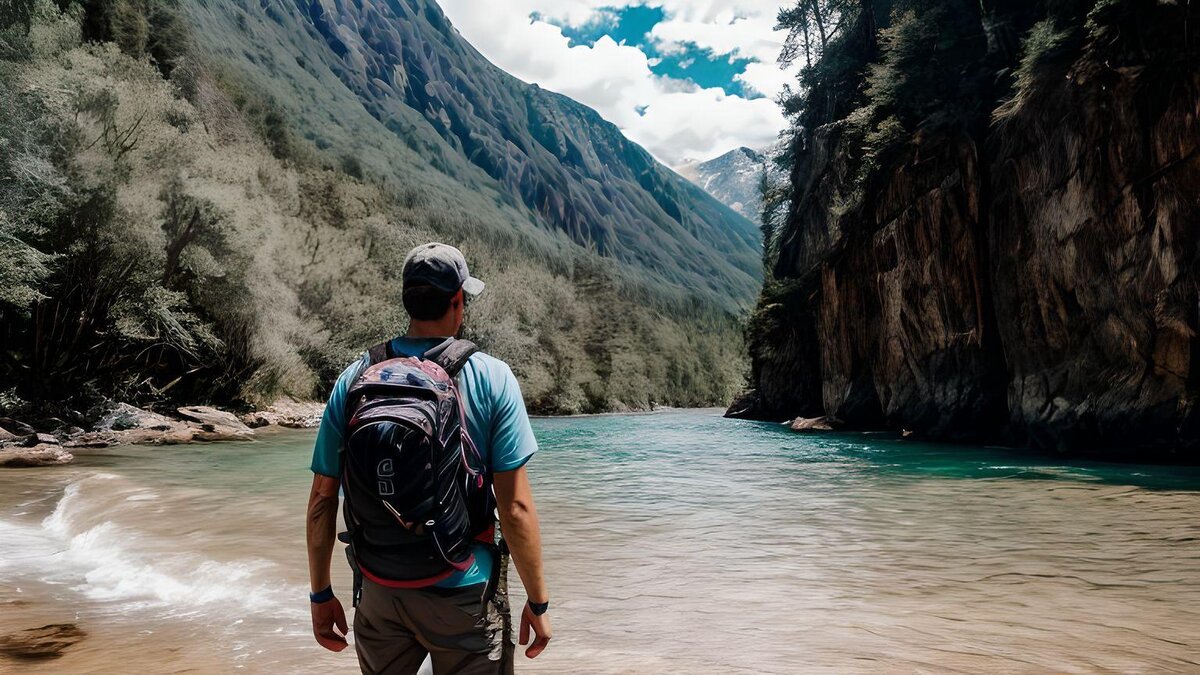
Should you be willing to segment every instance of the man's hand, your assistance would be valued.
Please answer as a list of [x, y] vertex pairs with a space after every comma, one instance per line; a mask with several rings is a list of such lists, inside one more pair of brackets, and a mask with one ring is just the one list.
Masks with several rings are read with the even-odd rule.
[[348, 632], [347, 622], [344, 610], [339, 600], [335, 597], [323, 603], [310, 603], [311, 607], [312, 621], [314, 635], [319, 644], [328, 650], [335, 652], [339, 652], [345, 649], [348, 645], [345, 637]]
[[534, 634], [534, 640], [525, 653], [528, 658], [535, 658], [544, 651], [552, 637], [552, 632], [548, 613], [538, 616], [534, 615], [530, 607], [527, 603], [523, 609], [519, 634], [519, 643], [523, 646], [529, 643], [531, 628]]

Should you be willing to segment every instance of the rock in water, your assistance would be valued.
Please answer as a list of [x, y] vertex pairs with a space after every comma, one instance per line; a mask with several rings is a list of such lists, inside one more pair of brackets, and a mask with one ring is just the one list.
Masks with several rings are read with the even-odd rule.
[[54, 624], [0, 636], [0, 654], [23, 659], [51, 659], [60, 657], [65, 650], [73, 646], [85, 638], [87, 634], [74, 623]]
[[728, 408], [724, 416], [730, 418], [742, 418], [748, 416], [752, 416], [759, 406], [759, 395], [756, 390], [751, 389], [745, 391], [738, 395]]
[[196, 423], [193, 434], [195, 440], [206, 441], [245, 440], [253, 437], [254, 431], [239, 420], [237, 416], [232, 413], [207, 406], [178, 407], [177, 411], [181, 416]]
[[827, 417], [820, 417], [816, 418], [797, 418], [788, 425], [794, 431], [817, 432], [827, 432], [836, 430], [832, 420]]
[[74, 461], [74, 455], [57, 445], [41, 444], [31, 447], [6, 448], [0, 451], [0, 467], [9, 468], [27, 468], [62, 465], [69, 464]]

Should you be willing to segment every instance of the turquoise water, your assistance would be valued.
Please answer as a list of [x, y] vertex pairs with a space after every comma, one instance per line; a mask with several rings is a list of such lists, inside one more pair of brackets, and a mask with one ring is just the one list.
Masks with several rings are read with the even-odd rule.
[[[542, 658], [517, 663], [519, 671], [552, 673], [1006, 671], [1196, 671], [1200, 628], [1200, 469], [1065, 461], [1005, 449], [923, 444], [864, 434], [800, 435], [776, 425], [722, 419], [715, 410], [655, 414], [534, 420], [542, 451], [529, 466], [542, 516], [557, 638]], [[353, 655], [321, 652], [308, 637], [303, 529], [311, 432], [274, 431], [251, 443], [163, 448], [122, 448], [86, 455], [69, 468], [0, 474], [0, 632], [66, 620], [78, 622], [91, 636], [61, 660], [43, 666], [0, 661], [0, 670], [75, 672], [177, 671], [320, 672], [354, 670]], [[335, 588], [347, 590], [346, 566], [336, 553]]]

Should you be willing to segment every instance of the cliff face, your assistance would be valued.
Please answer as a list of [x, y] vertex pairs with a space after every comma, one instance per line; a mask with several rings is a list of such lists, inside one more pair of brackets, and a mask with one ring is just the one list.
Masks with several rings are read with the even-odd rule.
[[1015, 80], [993, 60], [995, 44], [980, 49], [980, 69], [1003, 84], [975, 89], [982, 102], [962, 123], [919, 123], [872, 166], [861, 161], [863, 137], [846, 118], [797, 130], [792, 212], [769, 246], [777, 254], [750, 330], [753, 393], [736, 406], [744, 415], [771, 419], [827, 414], [854, 428], [894, 428], [940, 439], [1000, 439], [1058, 449], [1146, 448], [1162, 451], [1192, 448], [1200, 438], [1194, 402], [1199, 384], [1197, 221], [1200, 213], [1200, 70], [1195, 32], [1185, 32], [1186, 8], [1139, 2], [1097, 3], [1075, 27], [1030, 24], [1030, 33], [1060, 31], [1050, 55], [1033, 55], [1030, 37]]
[[[996, 305], [1009, 368], [1008, 404], [1012, 426], [1025, 431], [1036, 445], [1069, 444], [1194, 445], [1198, 439], [1196, 397], [1200, 380], [1200, 342], [1197, 337], [1198, 282], [1197, 227], [1200, 217], [1200, 77], [1195, 59], [1175, 73], [1154, 72], [1138, 64], [1105, 64], [1087, 56], [1060, 78], [1049, 72], [1038, 91], [1043, 99], [1015, 109], [996, 126], [992, 213], [995, 226], [989, 229]], [[1180, 28], [1165, 20], [1145, 37], [1161, 40], [1159, 49], [1184, 49], [1168, 37]]]

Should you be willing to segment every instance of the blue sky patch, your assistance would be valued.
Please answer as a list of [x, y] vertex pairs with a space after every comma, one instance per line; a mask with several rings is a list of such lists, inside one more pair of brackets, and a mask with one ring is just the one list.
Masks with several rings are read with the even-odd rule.
[[637, 5], [623, 7], [606, 7], [599, 9], [593, 19], [582, 25], [571, 26], [536, 12], [530, 15], [531, 20], [545, 22], [559, 27], [572, 47], [580, 45], [592, 46], [604, 36], [608, 36], [616, 42], [640, 49], [650, 60], [650, 70], [657, 75], [694, 83], [702, 88], [721, 88], [729, 95], [751, 99], [762, 98], [762, 94], [747, 87], [737, 78], [756, 59], [740, 57], [736, 54], [721, 55], [708, 48], [689, 42], [682, 43], [665, 55], [660, 43], [651, 36], [654, 26], [668, 18], [663, 7]]

